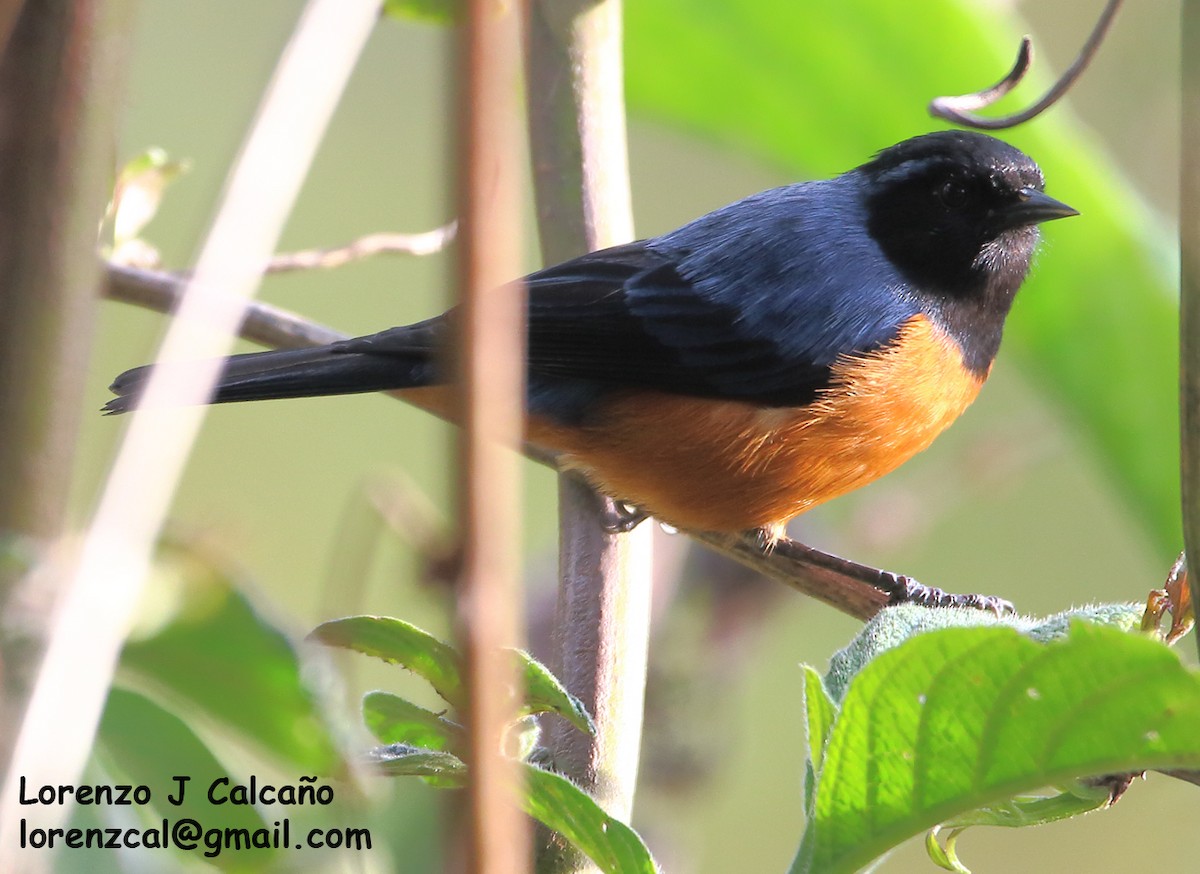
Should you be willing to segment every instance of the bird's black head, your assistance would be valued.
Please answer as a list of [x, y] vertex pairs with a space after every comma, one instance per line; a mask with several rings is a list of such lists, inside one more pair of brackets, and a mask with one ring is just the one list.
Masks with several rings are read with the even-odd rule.
[[999, 346], [1004, 321], [1016, 293], [1028, 271], [1039, 238], [1038, 223], [1077, 214], [1075, 210], [1045, 194], [1042, 170], [1026, 154], [992, 137], [972, 132], [944, 131], [913, 138], [889, 148], [852, 173], [860, 175], [869, 232], [910, 288], [923, 297], [923, 308], [949, 331], [962, 348], [966, 365], [985, 374]]
[[1076, 214], [1074, 210], [1044, 194], [1044, 178], [1039, 167], [1024, 153], [995, 138], [974, 132], [944, 131], [913, 138], [887, 149], [855, 172], [863, 175], [869, 232], [895, 265], [916, 287], [954, 296], [969, 294], [994, 279], [1011, 279], [1013, 294], [1026, 274], [1038, 238], [1037, 223]]

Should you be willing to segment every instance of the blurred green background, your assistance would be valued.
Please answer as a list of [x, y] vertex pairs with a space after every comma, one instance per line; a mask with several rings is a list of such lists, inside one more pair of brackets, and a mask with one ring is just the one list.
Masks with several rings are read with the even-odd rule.
[[[1124, 8], [1107, 43], [1067, 104], [1009, 136], [1043, 164], [1051, 193], [1080, 208], [1084, 217], [1048, 227], [1046, 246], [1012, 317], [1009, 338], [985, 393], [952, 432], [897, 474], [801, 519], [794, 533], [806, 542], [952, 590], [1002, 594], [1033, 614], [1091, 601], [1140, 599], [1161, 582], [1178, 547], [1171, 280], [1178, 138], [1177, 3], [1157, 0]], [[1102, 3], [937, 3], [630, 0], [627, 12], [632, 183], [638, 235], [651, 236], [762, 187], [845, 170], [902, 137], [944, 126], [925, 115], [925, 99], [987, 86], [1008, 68], [1024, 18], [1038, 51], [1034, 70], [1042, 83], [1070, 63]], [[389, 399], [369, 396], [226, 406], [210, 414], [171, 516], [177, 533], [199, 539], [239, 567], [271, 613], [301, 633], [329, 617], [358, 611], [400, 616], [438, 633], [448, 629], [443, 595], [420, 583], [421, 563], [403, 537], [385, 535], [374, 549], [366, 489], [393, 488], [397, 471], [445, 513], [452, 433], [444, 425]], [[709, 569], [690, 565], [654, 643], [657, 661], [636, 823], [670, 874], [785, 870], [799, 841], [803, 760], [799, 662], [819, 666], [856, 631], [857, 622], [789, 593], [739, 581], [699, 585]], [[301, 8], [299, 2], [210, 0], [202, 5], [143, 0], [137, 20], [118, 160], [155, 145], [192, 162], [145, 233], [171, 268], [189, 263], [258, 97]], [[338, 244], [373, 231], [425, 231], [452, 217], [446, 190], [449, 133], [448, 32], [436, 26], [386, 20], [375, 30], [282, 240], [283, 250]], [[1153, 862], [1159, 870], [1190, 870], [1200, 848], [1192, 828], [1197, 790], [1155, 775], [1109, 812], [1029, 831], [974, 830], [961, 841], [960, 854], [976, 872], [1118, 871]], [[423, 318], [441, 309], [447, 293], [449, 255], [375, 260], [339, 269], [267, 279], [262, 297], [353, 334]], [[392, 787], [394, 855], [375, 853], [372, 870], [439, 871], [442, 795], [415, 783]], [[112, 375], [151, 358], [164, 319], [124, 305], [105, 304], [90, 374], [89, 407], [100, 407]], [[550, 472], [528, 465], [525, 538], [530, 597], [544, 604], [555, 560], [555, 485]], [[124, 422], [96, 415], [84, 422], [74, 504], [84, 522]], [[344, 711], [353, 722], [359, 692], [384, 687], [422, 698], [407, 676], [354, 661]], [[885, 863], [885, 871], [933, 871], [918, 842], [910, 842]], [[714, 621], [714, 605], [749, 605]], [[1013, 104], [1031, 101], [1040, 86], [1026, 85]], [[527, 266], [539, 266], [531, 231]]]

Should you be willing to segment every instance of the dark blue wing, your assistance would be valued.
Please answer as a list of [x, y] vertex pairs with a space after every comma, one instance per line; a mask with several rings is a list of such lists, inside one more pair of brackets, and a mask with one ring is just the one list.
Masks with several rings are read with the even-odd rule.
[[[901, 323], [919, 311], [914, 298], [865, 231], [858, 193], [844, 177], [832, 181], [790, 186], [761, 193], [705, 216], [666, 236], [605, 249], [529, 275], [528, 355], [532, 409], [570, 418], [585, 414], [591, 400], [612, 389], [637, 388], [779, 406], [808, 404], [829, 381], [830, 367], [840, 355], [865, 353], [893, 340]], [[441, 318], [337, 344], [333, 351], [393, 357], [430, 356], [454, 311]]]
[[918, 309], [904, 284], [863, 229], [854, 192], [827, 191], [835, 182], [790, 186], [759, 194], [708, 215], [664, 237], [594, 253], [529, 276], [529, 363], [531, 376], [567, 377], [607, 386], [636, 387], [782, 406], [807, 404], [828, 383], [831, 365], [840, 355], [862, 353], [885, 345]]

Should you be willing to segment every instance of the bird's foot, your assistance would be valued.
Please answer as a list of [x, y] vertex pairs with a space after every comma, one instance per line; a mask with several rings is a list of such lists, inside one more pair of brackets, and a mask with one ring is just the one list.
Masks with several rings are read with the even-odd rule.
[[601, 525], [608, 534], [618, 534], [629, 533], [651, 515], [646, 511], [618, 500], [605, 500], [601, 515]]
[[929, 607], [955, 607], [990, 611], [998, 615], [1015, 613], [1015, 606], [1010, 602], [997, 596], [976, 594], [952, 594], [937, 588], [924, 585], [906, 576], [885, 571], [881, 573], [876, 587], [889, 595], [889, 606], [907, 603], [912, 603]]

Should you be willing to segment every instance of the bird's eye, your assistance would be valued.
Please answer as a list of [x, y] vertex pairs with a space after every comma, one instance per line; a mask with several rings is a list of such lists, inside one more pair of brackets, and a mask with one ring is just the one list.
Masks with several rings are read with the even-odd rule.
[[966, 205], [968, 198], [967, 188], [961, 182], [952, 179], [944, 182], [937, 191], [938, 197], [944, 206], [950, 209], [958, 209]]

